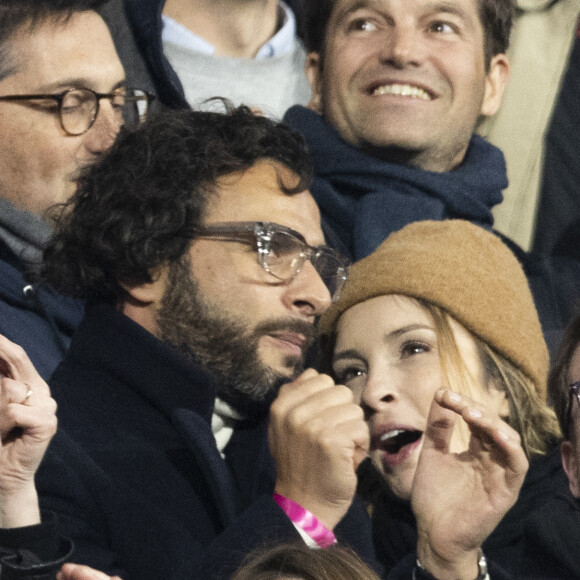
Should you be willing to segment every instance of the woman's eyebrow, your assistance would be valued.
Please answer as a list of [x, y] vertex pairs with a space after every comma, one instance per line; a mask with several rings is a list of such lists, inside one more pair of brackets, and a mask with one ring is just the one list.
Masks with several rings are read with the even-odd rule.
[[[394, 330], [385, 334], [383, 338], [385, 342], [391, 339], [396, 338], [409, 332], [420, 330], [426, 330], [434, 332], [435, 330], [432, 325], [426, 324], [410, 324]], [[347, 350], [342, 350], [333, 355], [333, 362], [349, 358], [362, 358], [360, 352], [355, 349], [345, 349]]]
[[361, 358], [361, 356], [359, 352], [354, 349], [346, 349], [348, 350], [341, 351], [334, 355], [332, 361], [333, 363], [344, 359], [357, 358]]

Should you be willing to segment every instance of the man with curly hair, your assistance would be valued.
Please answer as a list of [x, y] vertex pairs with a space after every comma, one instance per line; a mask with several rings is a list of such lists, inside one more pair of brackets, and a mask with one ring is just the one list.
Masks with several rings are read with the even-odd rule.
[[[285, 126], [241, 108], [226, 113], [179, 112], [158, 115], [139, 132], [123, 132], [109, 153], [83, 175], [45, 253], [45, 275], [57, 290], [84, 300], [88, 309], [65, 358], [51, 379], [51, 390], [59, 405], [59, 432], [38, 476], [41, 505], [57, 513], [64, 534], [75, 541], [75, 561], [130, 579], [226, 577], [242, 555], [261, 543], [304, 538], [315, 545], [337, 536], [370, 557], [370, 535], [365, 538], [366, 514], [356, 505], [349, 513], [356, 487], [355, 468], [365, 455], [369, 433], [349, 390], [318, 379], [318, 372], [304, 370], [306, 354], [315, 337], [315, 318], [325, 310], [344, 282], [348, 263], [324, 244], [317, 207], [308, 190], [310, 167], [300, 140]], [[281, 411], [270, 422], [271, 435], [279, 440], [272, 453], [278, 469], [274, 468], [266, 439], [268, 412], [282, 385], [294, 379], [302, 388], [289, 389], [285, 404], [303, 409], [296, 417]], [[280, 505], [291, 500], [318, 519], [322, 531], [312, 537], [299, 525], [295, 526]], [[291, 436], [293, 423], [312, 417], [319, 430]], [[328, 471], [328, 477], [313, 477], [313, 465]]]

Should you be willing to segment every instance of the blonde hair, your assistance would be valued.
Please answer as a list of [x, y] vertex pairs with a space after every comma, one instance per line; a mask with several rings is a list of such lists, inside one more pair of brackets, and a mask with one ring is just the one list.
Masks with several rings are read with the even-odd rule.
[[465, 361], [460, 352], [450, 324], [452, 317], [447, 311], [423, 299], [414, 299], [428, 313], [433, 321], [438, 340], [438, 349], [442, 376], [449, 388], [477, 400], [478, 394], [474, 387], [483, 381], [483, 388], [488, 389], [494, 388], [505, 393], [509, 408], [509, 416], [505, 419], [520, 435], [523, 448], [528, 458], [545, 453], [551, 441], [560, 437], [560, 431], [555, 413], [548, 405], [544, 388], [539, 389], [535, 382], [509, 360], [500, 354], [484, 341], [470, 332], [476, 344], [483, 373], [483, 377], [473, 377], [466, 365]]

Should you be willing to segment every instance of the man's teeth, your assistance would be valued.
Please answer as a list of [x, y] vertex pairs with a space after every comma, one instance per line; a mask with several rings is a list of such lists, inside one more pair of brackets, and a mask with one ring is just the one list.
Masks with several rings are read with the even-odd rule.
[[401, 434], [405, 432], [405, 430], [393, 430], [385, 433], [380, 437], [380, 442], [384, 442]]
[[373, 91], [373, 95], [395, 95], [415, 98], [423, 100], [430, 100], [430, 95], [424, 90], [418, 87], [400, 84], [389, 84], [378, 87]]

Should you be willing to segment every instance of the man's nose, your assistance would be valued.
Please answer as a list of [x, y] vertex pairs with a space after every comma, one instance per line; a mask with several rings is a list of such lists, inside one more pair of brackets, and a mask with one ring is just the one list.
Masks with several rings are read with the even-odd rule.
[[381, 60], [399, 68], [411, 65], [419, 65], [423, 57], [423, 45], [421, 32], [409, 23], [401, 23], [399, 24], [394, 24], [386, 31], [384, 40], [381, 44], [380, 55]]
[[304, 316], [313, 316], [320, 315], [328, 309], [332, 301], [330, 292], [317, 271], [309, 260], [306, 260], [299, 274], [288, 284], [284, 298], [287, 308], [299, 312]]
[[93, 124], [86, 134], [84, 143], [87, 150], [94, 154], [102, 153], [110, 148], [115, 140], [120, 129], [123, 123], [122, 113], [120, 109], [113, 107], [112, 103], [106, 99], [102, 98], [97, 116]]

